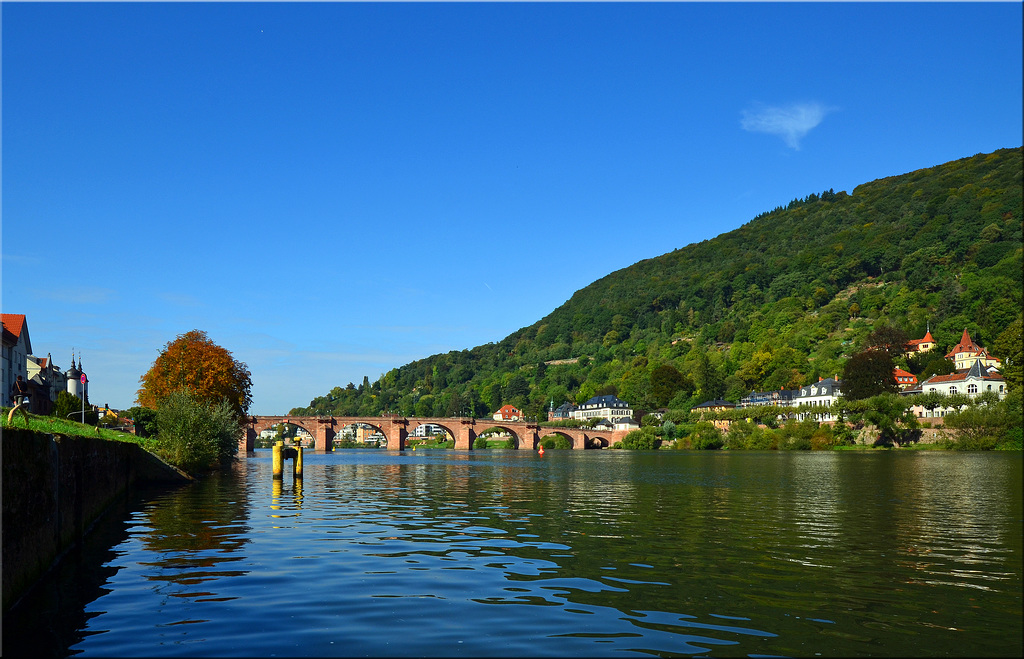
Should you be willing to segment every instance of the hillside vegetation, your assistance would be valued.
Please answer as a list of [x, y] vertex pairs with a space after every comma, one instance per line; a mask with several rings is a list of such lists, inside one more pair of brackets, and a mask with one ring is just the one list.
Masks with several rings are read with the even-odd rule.
[[[967, 328], [978, 342], [992, 349], [1001, 333], [1021, 315], [1022, 297], [1022, 152], [1014, 147], [860, 185], [851, 192], [819, 192], [760, 215], [735, 230], [616, 271], [582, 289], [547, 316], [495, 343], [431, 356], [389, 371], [376, 381], [338, 386], [291, 414], [367, 415], [384, 412], [428, 416], [488, 415], [507, 402], [542, 420], [551, 403], [581, 402], [599, 393], [614, 393], [640, 410], [683, 409], [720, 397], [735, 401], [752, 390], [792, 388], [838, 374], [874, 328], [885, 323], [920, 339], [929, 327], [943, 355]], [[905, 364], [919, 373], [936, 365]]]

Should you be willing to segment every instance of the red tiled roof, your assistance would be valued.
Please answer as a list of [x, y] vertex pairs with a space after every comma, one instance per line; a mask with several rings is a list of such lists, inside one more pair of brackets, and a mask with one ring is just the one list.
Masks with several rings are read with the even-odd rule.
[[965, 329], [959, 343], [951, 349], [949, 353], [945, 356], [948, 358], [953, 356], [957, 353], [971, 352], [976, 353], [980, 352], [982, 348], [973, 342], [966, 328]]
[[904, 383], [917, 383], [917, 378], [911, 373], [896, 367], [893, 371], [894, 377], [897, 382]]
[[[967, 371], [964, 371], [945, 375], [935, 375], [925, 380], [922, 384], [930, 384], [946, 382], [956, 382], [966, 380], [969, 374]], [[989, 374], [987, 373], [982, 376], [982, 380], [1004, 380], [1003, 376], [996, 374]]]
[[908, 345], [914, 346], [918, 345], [922, 343], [932, 343], [936, 342], [928, 330], [925, 336], [920, 339], [913, 339], [908, 341]]
[[23, 330], [26, 316], [23, 314], [14, 314], [2, 313], [2, 326], [4, 335], [4, 339], [12, 343], [16, 343]]

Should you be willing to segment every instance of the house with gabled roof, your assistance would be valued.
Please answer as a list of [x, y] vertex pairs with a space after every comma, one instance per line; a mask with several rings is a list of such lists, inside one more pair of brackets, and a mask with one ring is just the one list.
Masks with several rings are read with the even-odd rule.
[[505, 405], [493, 414], [493, 420], [502, 421], [518, 421], [522, 420], [523, 416], [522, 412], [513, 406], [511, 405]]
[[2, 362], [0, 362], [0, 399], [5, 407], [13, 404], [10, 393], [12, 385], [19, 375], [28, 382], [27, 359], [32, 352], [32, 348], [25, 314], [14, 314], [2, 313]]
[[936, 343], [928, 328], [924, 337], [920, 339], [914, 339], [907, 342], [906, 349], [908, 353], [921, 353], [929, 351], [935, 347]]
[[897, 367], [893, 371], [893, 376], [900, 390], [903, 390], [912, 387], [918, 383], [918, 379], [914, 374]]
[[985, 348], [974, 342], [965, 328], [959, 343], [955, 346], [945, 355], [946, 359], [953, 361], [957, 370], [963, 370], [970, 369], [975, 362], [980, 362], [982, 367], [994, 366], [998, 368], [1001, 364], [1001, 360], [990, 355]]

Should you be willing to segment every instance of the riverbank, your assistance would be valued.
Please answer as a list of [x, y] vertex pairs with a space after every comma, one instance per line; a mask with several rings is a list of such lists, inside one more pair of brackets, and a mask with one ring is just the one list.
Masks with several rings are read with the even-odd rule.
[[132, 488], [148, 486], [173, 486], [191, 482], [192, 478], [146, 450], [137, 441], [118, 439], [116, 435], [135, 438], [115, 431], [88, 427], [94, 436], [63, 434], [33, 429], [34, 425], [47, 422], [35, 418], [28, 428], [13, 426], [2, 428], [2, 494], [3, 610], [8, 611], [27, 590], [68, 551], [77, 545], [109, 507]]

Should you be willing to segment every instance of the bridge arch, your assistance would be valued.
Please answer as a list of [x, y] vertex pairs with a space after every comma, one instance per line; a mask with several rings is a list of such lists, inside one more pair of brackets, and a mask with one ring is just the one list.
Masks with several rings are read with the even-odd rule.
[[[533, 440], [529, 437], [521, 437], [519, 433], [508, 424], [501, 422], [495, 422], [492, 426], [484, 422], [480, 425], [487, 426], [475, 433], [477, 437], [486, 433], [496, 430], [502, 431], [510, 436], [513, 449], [533, 449]], [[526, 435], [529, 433], [521, 433]]]
[[378, 425], [357, 420], [348, 422], [341, 420], [334, 426], [331, 441], [332, 446], [340, 442], [352, 442], [357, 444], [372, 445], [382, 448], [386, 447], [387, 436]]
[[420, 440], [426, 437], [436, 437], [437, 433], [426, 435], [417, 435], [416, 430], [422, 427], [427, 426], [439, 428], [444, 434], [445, 439], [442, 441], [455, 441], [458, 437], [457, 432], [458, 426], [450, 422], [458, 419], [438, 420], [440, 419], [424, 419], [410, 418], [405, 429], [407, 434], [405, 442], [408, 447], [410, 445], [415, 446], [420, 443]]

